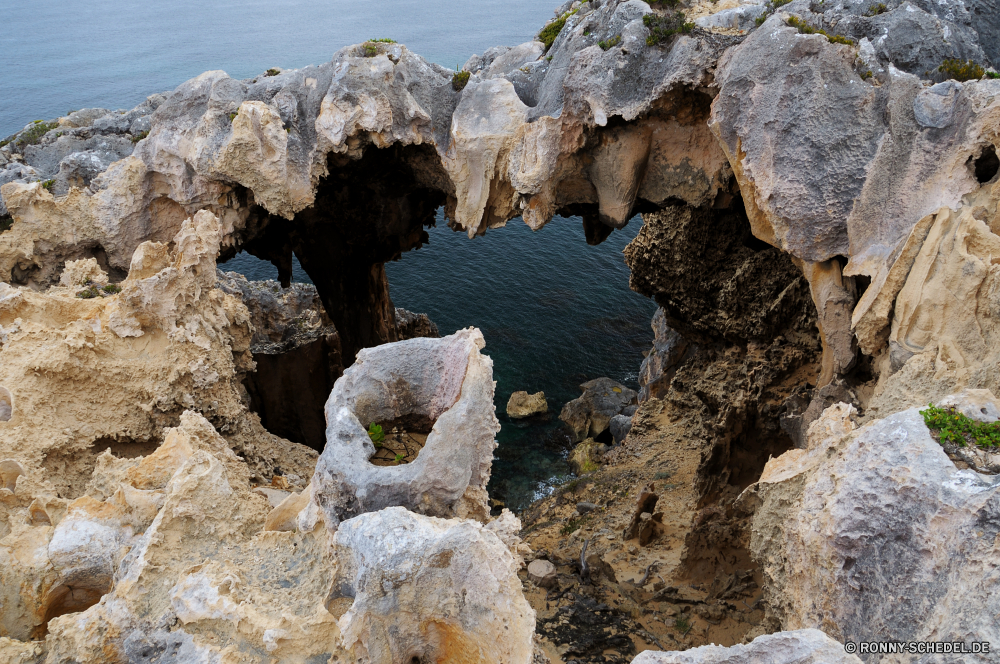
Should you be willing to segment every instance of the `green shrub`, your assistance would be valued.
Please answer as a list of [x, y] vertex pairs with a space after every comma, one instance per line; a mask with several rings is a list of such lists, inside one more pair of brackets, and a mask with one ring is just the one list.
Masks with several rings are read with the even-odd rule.
[[546, 25], [538, 35], [538, 40], [544, 44], [546, 52], [550, 48], [565, 25], [567, 19], [579, 10], [573, 10], [568, 12]]
[[131, 141], [135, 144], [149, 136], [149, 130], [138, 133], [137, 135], [131, 137]]
[[468, 83], [471, 75], [469, 71], [458, 71], [453, 75], [452, 82], [452, 86], [455, 91], [460, 91], [464, 89]]
[[793, 0], [771, 0], [764, 5], [765, 12], [755, 20], [757, 26], [762, 25], [776, 10], [792, 1]]
[[42, 182], [41, 186], [47, 190], [51, 190], [55, 183], [55, 179], [49, 179]]
[[122, 289], [119, 285], [115, 284], [106, 284], [101, 290], [106, 294], [112, 295], [120, 293]]
[[672, 475], [672, 473], [668, 471], [658, 471], [654, 476], [654, 480], [662, 480], [669, 479]]
[[238, 115], [238, 111], [236, 112], [231, 112], [228, 116], [229, 121], [232, 122], [234, 121], [236, 116]]
[[405, 455], [398, 453], [396, 454], [395, 455], [394, 460], [398, 463], [403, 462], [404, 458], [405, 460]]
[[986, 71], [985, 76], [989, 79], [1000, 79], [1000, 73], [993, 71]]
[[855, 42], [849, 38], [839, 35], [831, 35], [821, 28], [817, 28], [794, 16], [790, 16], [786, 21], [786, 24], [797, 29], [800, 34], [819, 34], [825, 36], [829, 42], [853, 46]]
[[374, 443], [378, 443], [384, 440], [384, 432], [382, 426], [377, 424], [373, 422], [369, 426], [367, 432], [370, 438]]
[[864, 16], [871, 17], [884, 13], [888, 11], [888, 9], [885, 3], [878, 3], [872, 5], [868, 8], [864, 14]]
[[267, 77], [272, 77], [277, 75], [281, 73], [279, 69], [275, 68], [269, 68], [265, 73], [266, 78]]
[[695, 23], [686, 21], [686, 15], [682, 12], [678, 11], [673, 14], [664, 16], [653, 14], [646, 14], [643, 18], [643, 23], [651, 31], [645, 42], [650, 46], [663, 44], [676, 34], [688, 34], [694, 29]]
[[923, 417], [925, 424], [939, 443], [943, 444], [951, 442], [960, 446], [975, 445], [984, 449], [1000, 447], [1000, 422], [986, 423], [973, 420], [951, 408], [945, 409], [928, 404], [928, 409], [919, 412]]
[[949, 78], [962, 82], [972, 80], [977, 80], [983, 77], [985, 73], [984, 68], [980, 65], [972, 60], [965, 61], [958, 59], [947, 59], [939, 66], [938, 71], [946, 74]]
[[19, 152], [28, 146], [37, 144], [47, 132], [58, 127], [58, 122], [47, 123], [41, 120], [36, 120], [27, 128], [8, 141], [12, 143]]
[[565, 523], [560, 530], [560, 533], [564, 535], [568, 535], [576, 531], [581, 525], [582, 519], [574, 518]]
[[604, 40], [597, 42], [600, 48], [605, 51], [618, 45], [621, 41], [621, 35], [617, 35], [612, 38], [608, 40]]
[[364, 57], [373, 57], [378, 55], [379, 51], [378, 46], [373, 42], [367, 42], [362, 45], [362, 53]]
[[381, 43], [398, 43], [394, 40], [389, 38], [379, 38], [377, 39], [369, 39], [368, 42]]
[[648, 4], [652, 6], [655, 5], [664, 5], [668, 7], [673, 8], [681, 4], [681, 0], [649, 0]]
[[674, 622], [674, 628], [680, 632], [685, 633], [690, 630], [690, 624], [688, 620], [682, 615], [676, 618]]

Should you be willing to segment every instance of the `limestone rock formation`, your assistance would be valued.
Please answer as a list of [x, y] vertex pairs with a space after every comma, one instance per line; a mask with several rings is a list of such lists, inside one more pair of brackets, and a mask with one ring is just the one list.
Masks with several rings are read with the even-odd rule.
[[516, 573], [521, 564], [519, 556], [494, 531], [471, 520], [445, 520], [416, 514], [399, 507], [390, 507], [374, 513], [365, 513], [342, 522], [332, 540], [336, 571], [326, 606], [339, 617], [342, 642], [352, 661], [393, 664], [406, 664], [416, 661], [495, 662], [499, 664], [529, 664], [532, 660], [535, 613], [524, 599]]
[[[486, 518], [489, 512], [486, 493], [499, 424], [494, 414], [493, 398], [492, 361], [480, 353], [485, 343], [481, 333], [472, 327], [440, 339], [418, 338], [365, 350], [337, 382], [326, 405], [327, 441], [313, 477], [313, 494], [331, 531], [336, 530], [341, 521], [386, 507], [401, 506], [430, 516]], [[377, 452], [367, 431], [370, 424], [379, 424], [385, 430], [397, 425], [407, 431], [427, 434], [426, 442], [415, 460], [402, 466], [382, 467], [368, 461]]]
[[666, 321], [666, 314], [661, 306], [654, 315], [651, 322], [654, 333], [653, 347], [641, 364], [639, 376], [640, 388], [637, 401], [644, 402], [651, 398], [662, 398], [666, 392], [676, 370], [676, 366], [683, 360], [689, 345], [681, 335], [669, 327]]
[[635, 402], [637, 395], [635, 391], [607, 377], [602, 377], [581, 384], [582, 396], [565, 404], [560, 413], [559, 417], [566, 425], [573, 440], [577, 442], [589, 437], [596, 437], [607, 429], [612, 418], [622, 412], [626, 407]]
[[632, 660], [632, 664], [754, 664], [766, 662], [770, 664], [860, 664], [861, 660], [856, 655], [845, 653], [843, 645], [817, 629], [804, 629], [759, 636], [747, 645], [735, 645], [729, 648], [713, 645], [704, 646], [683, 652], [665, 652], [645, 651]]
[[[991, 641], [998, 638], [997, 628], [988, 617], [998, 612], [994, 541], [997, 530], [995, 512], [1000, 490], [996, 478], [958, 469], [928, 431], [916, 409], [900, 412], [857, 428], [854, 408], [841, 404], [830, 408], [810, 428], [808, 449], [791, 451], [768, 463], [761, 478], [743, 499], [758, 504], [753, 523], [752, 548], [766, 578], [765, 595], [769, 614], [785, 629], [818, 628], [840, 640], [872, 641], [887, 633], [898, 641]], [[970, 654], [965, 661], [987, 661], [991, 655]]]
[[419, 314], [397, 307], [395, 310], [395, 319], [399, 341], [419, 337], [436, 338], [441, 337], [437, 325], [425, 314]]
[[548, 405], [543, 392], [538, 392], [533, 394], [529, 394], [525, 391], [514, 391], [511, 396], [506, 407], [507, 415], [513, 419], [521, 419], [547, 413], [548, 411]]

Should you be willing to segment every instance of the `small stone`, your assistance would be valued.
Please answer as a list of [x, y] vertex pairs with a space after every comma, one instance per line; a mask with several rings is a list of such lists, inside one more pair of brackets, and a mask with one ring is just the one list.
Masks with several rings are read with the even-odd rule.
[[541, 391], [530, 395], [525, 391], [516, 391], [511, 396], [508, 402], [506, 410], [509, 417], [513, 419], [521, 419], [537, 415], [548, 413], [548, 406], [545, 397], [544, 392]]
[[557, 581], [557, 573], [555, 565], [547, 560], [538, 559], [530, 563], [527, 568], [528, 577], [535, 585], [545, 588], [549, 588], [555, 585]]
[[579, 514], [585, 514], [596, 510], [599, 508], [596, 504], [588, 502], [580, 502], [576, 505], [576, 509]]

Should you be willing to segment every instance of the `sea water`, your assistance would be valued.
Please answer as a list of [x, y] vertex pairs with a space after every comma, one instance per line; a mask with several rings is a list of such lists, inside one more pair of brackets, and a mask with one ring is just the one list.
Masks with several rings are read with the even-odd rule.
[[[0, 138], [37, 119], [50, 119], [83, 107], [130, 108], [152, 93], [165, 92], [206, 70], [221, 69], [236, 78], [252, 77], [271, 67], [296, 68], [328, 61], [339, 48], [371, 38], [392, 37], [433, 62], [452, 68], [493, 45], [515, 45], [531, 39], [551, 16], [561, 0], [327, 0], [322, 2], [302, 0], [53, 0], [45, 3], [0, 1], [0, 45], [6, 57], [0, 81]], [[471, 324], [483, 330], [497, 383], [496, 404], [501, 426], [490, 494], [517, 510], [567, 476], [565, 441], [555, 417], [563, 404], [579, 395], [578, 383], [608, 375], [634, 388], [643, 350], [651, 344], [649, 321], [656, 306], [628, 289], [628, 270], [620, 252], [639, 230], [639, 217], [596, 248], [586, 245], [580, 218], [558, 218], [536, 233], [517, 220], [473, 240], [448, 229], [441, 218], [430, 231], [430, 243], [386, 267], [395, 305], [428, 314], [444, 335]], [[505, 414], [506, 401], [514, 390], [545, 391], [552, 413], [547, 421], [513, 422]], [[244, 272], [251, 279], [276, 278], [274, 267], [243, 253], [222, 268]], [[309, 281], [298, 264], [292, 278]]]

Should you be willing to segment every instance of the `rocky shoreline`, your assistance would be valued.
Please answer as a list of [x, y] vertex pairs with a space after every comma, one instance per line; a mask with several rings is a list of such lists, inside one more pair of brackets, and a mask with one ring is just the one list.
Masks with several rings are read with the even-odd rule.
[[[1000, 76], [1000, 12], [986, 0], [841, 4], [593, 0], [565, 4], [535, 42], [487, 51], [453, 73], [388, 40], [347, 46], [324, 65], [238, 80], [210, 71], [129, 111], [89, 109], [29, 126], [0, 144], [0, 657], [15, 662], [491, 662], [939, 662], [938, 654], [851, 654], [848, 643], [1000, 641], [995, 620], [1000, 512], [991, 423], [1000, 418], [997, 291], [1000, 283]], [[493, 509], [486, 491], [497, 433], [491, 362], [474, 327], [441, 338], [431, 320], [393, 306], [383, 265], [422, 244], [442, 205], [452, 228], [475, 237], [519, 217], [536, 230], [558, 214], [583, 217], [581, 240], [596, 245], [641, 213], [644, 227], [625, 252], [633, 289], [659, 304], [639, 393], [598, 378], [562, 410], [580, 476], [518, 516]], [[274, 263], [278, 282], [252, 282], [216, 267], [241, 250]], [[289, 284], [294, 254], [316, 287]], [[521, 413], [541, 413], [545, 395], [524, 395]], [[386, 453], [387, 436], [418, 441], [403, 453]], [[920, 414], [930, 402], [952, 418], [935, 424]], [[966, 651], [961, 661], [990, 661], [982, 651]]]

